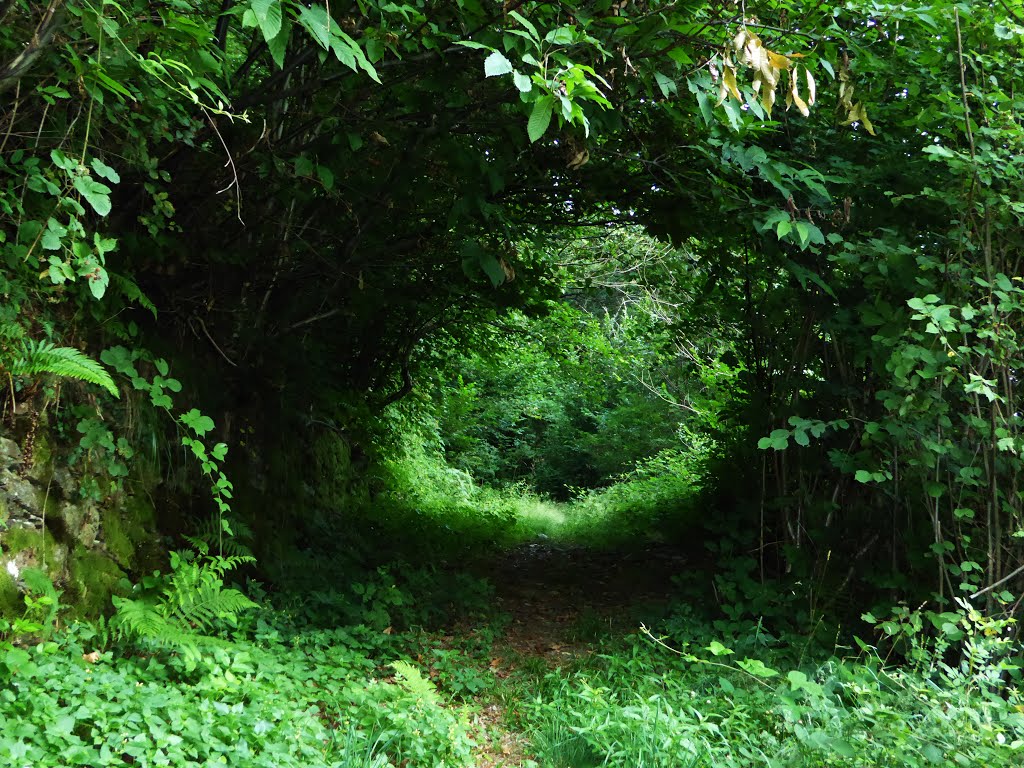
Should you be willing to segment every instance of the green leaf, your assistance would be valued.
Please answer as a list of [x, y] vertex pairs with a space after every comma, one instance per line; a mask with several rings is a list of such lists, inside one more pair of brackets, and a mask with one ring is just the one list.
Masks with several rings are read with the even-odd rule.
[[110, 199], [110, 188], [87, 176], [75, 176], [73, 186], [86, 200], [99, 216], [105, 216], [110, 213], [112, 207]]
[[268, 43], [278, 35], [282, 27], [282, 10], [280, 0], [251, 0], [251, 6], [265, 39]]
[[500, 52], [494, 50], [487, 58], [484, 63], [485, 77], [499, 76], [513, 72], [513, 68], [511, 62]]
[[178, 421], [193, 430], [200, 438], [213, 429], [215, 425], [211, 418], [205, 415], [193, 408], [188, 412], [179, 416]]
[[567, 45], [572, 43], [575, 37], [575, 27], [560, 27], [549, 32], [545, 38], [545, 42], [555, 45]]
[[946, 764], [945, 756], [941, 748], [940, 748], [934, 744], [926, 743], [922, 748], [922, 755], [931, 763], [937, 765]]
[[116, 184], [120, 182], [120, 178], [118, 174], [115, 170], [97, 158], [94, 158], [91, 162], [91, 166], [98, 176]]
[[669, 98], [673, 94], [677, 93], [677, 85], [672, 79], [660, 72], [655, 72], [655, 80], [657, 85], [665, 98]]
[[734, 651], [728, 648], [718, 641], [712, 641], [708, 647], [707, 645], [707, 650], [711, 652], [715, 657], [732, 654]]
[[500, 285], [507, 279], [505, 273], [496, 257], [485, 251], [481, 251], [479, 257], [479, 262], [481, 267], [490, 279], [495, 288]]
[[513, 74], [514, 83], [517, 89], [522, 93], [529, 93], [532, 89], [533, 85], [530, 77], [515, 70]]
[[323, 5], [301, 6], [298, 20], [320, 46], [325, 49], [329, 49], [331, 40], [331, 29], [337, 25], [330, 17]]
[[285, 20], [277, 35], [266, 41], [271, 56], [278, 68], [283, 68], [286, 53], [289, 39], [291, 25]]
[[539, 43], [540, 39], [537, 29], [532, 23], [517, 11], [514, 10], [509, 12], [509, 16], [519, 22], [527, 31], [533, 40]]
[[96, 267], [96, 271], [87, 278], [90, 291], [96, 299], [103, 298], [110, 281], [109, 275], [106, 270], [101, 267]]
[[542, 137], [549, 127], [552, 117], [554, 101], [551, 96], [545, 96], [535, 102], [527, 126], [529, 138], [532, 144]]
[[856, 481], [862, 483], [869, 483], [873, 481], [873, 476], [871, 472], [866, 470], [861, 469], [856, 471], [855, 476]]
[[764, 678], [771, 678], [779, 675], [778, 671], [765, 665], [761, 660], [748, 658], [737, 661], [738, 666], [747, 672], [757, 677]]
[[318, 165], [316, 169], [318, 177], [319, 177], [325, 189], [329, 191], [333, 189], [335, 177], [331, 169], [325, 166]]

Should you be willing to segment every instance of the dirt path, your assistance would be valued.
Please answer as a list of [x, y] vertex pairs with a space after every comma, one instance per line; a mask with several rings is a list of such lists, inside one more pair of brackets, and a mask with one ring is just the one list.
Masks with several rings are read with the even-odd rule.
[[570, 655], [602, 635], [636, 629], [643, 614], [664, 605], [672, 589], [671, 578], [685, 568], [684, 558], [669, 547], [653, 547], [627, 552], [597, 552], [585, 549], [560, 547], [544, 543], [535, 543], [518, 548], [492, 564], [488, 575], [496, 587], [498, 607], [512, 618], [503, 639], [506, 645], [524, 655]]
[[[600, 552], [539, 542], [520, 547], [489, 563], [482, 573], [495, 585], [497, 607], [510, 618], [501, 637], [495, 642], [493, 671], [506, 678], [524, 664], [541, 664], [552, 669], [565, 666], [595, 651], [595, 642], [604, 636], [629, 633], [663, 609], [673, 588], [671, 578], [686, 568], [683, 556], [664, 546], [626, 552]], [[500, 704], [491, 702], [483, 707], [480, 724], [496, 741], [482, 745], [476, 761], [480, 768], [523, 766], [529, 757], [527, 740], [520, 734], [509, 733], [504, 727], [504, 711]]]

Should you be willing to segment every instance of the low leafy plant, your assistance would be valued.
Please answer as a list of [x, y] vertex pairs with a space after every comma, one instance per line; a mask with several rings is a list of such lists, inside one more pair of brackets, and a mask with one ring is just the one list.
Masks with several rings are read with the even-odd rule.
[[212, 636], [236, 624], [240, 615], [259, 606], [239, 591], [225, 586], [225, 576], [240, 565], [253, 561], [253, 557], [212, 555], [206, 549], [198, 553], [185, 550], [170, 553], [171, 572], [165, 575], [158, 572], [145, 578], [135, 587], [136, 597], [114, 597], [115, 613], [111, 625], [122, 637], [138, 642], [151, 642], [161, 646], [182, 648], [194, 652], [199, 638]]
[[6, 358], [0, 355], [0, 370], [6, 369], [11, 376], [35, 376], [47, 374], [59, 377], [75, 379], [100, 386], [113, 396], [118, 398], [119, 392], [109, 373], [97, 362], [76, 348], [57, 346], [51, 342], [43, 340], [23, 342], [22, 347]]

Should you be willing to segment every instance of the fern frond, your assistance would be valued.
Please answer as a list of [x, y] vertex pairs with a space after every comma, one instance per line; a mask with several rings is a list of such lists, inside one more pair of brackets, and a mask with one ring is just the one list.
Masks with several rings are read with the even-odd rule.
[[178, 595], [180, 601], [171, 608], [171, 616], [183, 626], [196, 628], [202, 631], [209, 631], [215, 628], [217, 623], [226, 616], [236, 615], [259, 606], [238, 590], [232, 589], [223, 589], [219, 584], [205, 586], [200, 592], [189, 595]]
[[10, 373], [17, 376], [29, 376], [47, 373], [63, 377], [76, 379], [101, 386], [115, 397], [119, 396], [118, 389], [109, 373], [97, 362], [77, 349], [70, 347], [58, 347], [47, 341], [29, 341], [24, 344], [20, 353], [15, 356], [9, 367]]
[[251, 556], [218, 557], [210, 556], [200, 559], [188, 551], [171, 552], [172, 573], [161, 577], [157, 590], [139, 599], [115, 598], [117, 611], [114, 620], [122, 636], [148, 640], [163, 645], [195, 650], [197, 641], [219, 642], [209, 634], [223, 628], [225, 620], [232, 620], [245, 611], [259, 606], [239, 590], [224, 587], [224, 575], [239, 564], [254, 561]]
[[113, 287], [130, 302], [135, 302], [145, 309], [149, 310], [155, 319], [157, 316], [157, 310], [155, 305], [134, 281], [122, 275], [108, 271], [111, 286]]
[[437, 703], [438, 695], [435, 685], [428, 679], [424, 678], [419, 669], [410, 663], [399, 659], [390, 665], [396, 674], [396, 678], [402, 688], [417, 697], [428, 703]]
[[159, 606], [150, 603], [144, 600], [134, 600], [115, 596], [113, 600], [116, 608], [116, 613], [110, 624], [120, 636], [136, 639], [144, 639], [163, 646], [195, 648], [195, 638], [192, 632], [164, 615]]

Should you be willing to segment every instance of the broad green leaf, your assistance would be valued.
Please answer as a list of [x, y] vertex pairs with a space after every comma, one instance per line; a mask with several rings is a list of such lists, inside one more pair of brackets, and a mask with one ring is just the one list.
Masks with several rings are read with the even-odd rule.
[[522, 93], [529, 93], [532, 89], [533, 85], [530, 77], [515, 70], [513, 74], [514, 83], [517, 89]]
[[334, 173], [327, 166], [318, 165], [316, 169], [318, 177], [319, 177], [325, 189], [329, 191], [333, 189], [334, 185]]
[[279, 68], [283, 68], [286, 53], [289, 39], [291, 24], [285, 19], [279, 31], [273, 38], [266, 41], [271, 56], [275, 63]]
[[280, 0], [251, 0], [251, 6], [265, 39], [268, 43], [278, 35], [282, 27], [282, 10]]
[[660, 72], [655, 72], [655, 80], [657, 85], [665, 98], [669, 98], [673, 94], [677, 93], [677, 85], [672, 79]]
[[711, 642], [707, 649], [709, 651], [715, 656], [720, 656], [732, 654], [734, 651], [725, 646], [720, 642], [716, 640]]
[[192, 429], [200, 438], [213, 429], [215, 425], [212, 419], [193, 408], [185, 414], [181, 414], [178, 419], [182, 424]]
[[91, 166], [98, 176], [116, 184], [120, 182], [120, 178], [116, 170], [106, 164], [97, 158], [94, 158], [91, 162]]
[[479, 257], [479, 262], [481, 267], [490, 279], [495, 288], [501, 285], [506, 279], [505, 273], [498, 259], [492, 254], [485, 251], [481, 251]]
[[486, 59], [484, 63], [485, 77], [499, 76], [513, 72], [513, 68], [511, 62], [500, 52], [494, 50]]
[[331, 18], [323, 5], [316, 4], [314, 5], [301, 7], [298, 20], [320, 46], [325, 49], [330, 49], [332, 27], [338, 26]]
[[762, 678], [771, 678], [779, 675], [778, 671], [765, 665], [760, 659], [748, 659], [742, 659], [737, 662], [738, 666], [753, 675]]
[[95, 272], [87, 278], [90, 291], [96, 299], [103, 298], [110, 281], [109, 275], [105, 269], [97, 266]]
[[112, 209], [110, 198], [110, 188], [87, 176], [75, 176], [73, 186], [86, 200], [99, 216], [106, 216]]
[[541, 138], [549, 127], [552, 117], [554, 101], [552, 97], [546, 95], [539, 99], [535, 102], [528, 122], [528, 133], [531, 143], [535, 142]]
[[511, 10], [508, 15], [520, 23], [527, 31], [530, 35], [532, 39], [539, 43], [540, 39], [537, 29], [532, 23], [516, 10]]
[[571, 44], [575, 36], [575, 27], [560, 27], [549, 32], [545, 37], [545, 42], [558, 46]]

